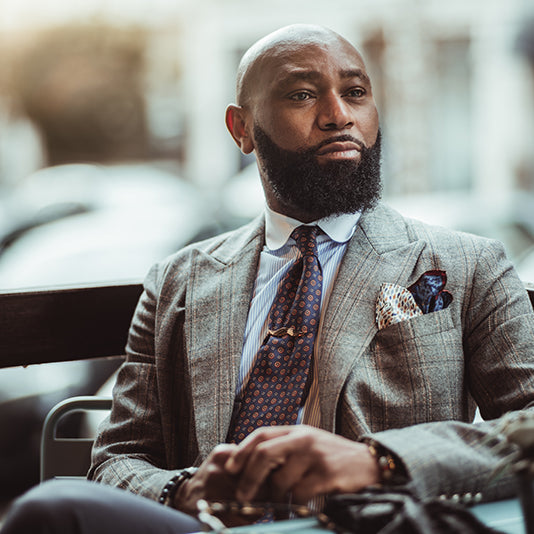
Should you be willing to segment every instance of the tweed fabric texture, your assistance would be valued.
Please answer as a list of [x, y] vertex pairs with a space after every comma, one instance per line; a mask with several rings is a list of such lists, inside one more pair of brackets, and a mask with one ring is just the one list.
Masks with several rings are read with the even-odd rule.
[[269, 330], [266, 338], [259, 350], [250, 374], [248, 382], [243, 389], [233, 426], [229, 434], [229, 441], [238, 443], [257, 428], [264, 426], [296, 424], [298, 415], [298, 409], [305, 401], [313, 349], [319, 321], [322, 289], [322, 278], [321, 269], [317, 255], [317, 245], [316, 238], [319, 229], [315, 226], [299, 226], [291, 234], [295, 240], [302, 256], [287, 273], [280, 285], [269, 314]]

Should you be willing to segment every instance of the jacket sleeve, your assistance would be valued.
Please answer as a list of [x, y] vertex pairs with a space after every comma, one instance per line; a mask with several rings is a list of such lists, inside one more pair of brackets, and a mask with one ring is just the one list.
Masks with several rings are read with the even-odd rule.
[[110, 415], [101, 425], [92, 453], [92, 464], [87, 478], [122, 488], [155, 500], [158, 499], [164, 486], [178, 471], [168, 470], [164, 445], [162, 423], [158, 395], [158, 382], [156, 374], [154, 340], [156, 325], [156, 312], [162, 267], [156, 264], [150, 271], [145, 279], [144, 290], [138, 304], [131, 324], [126, 351], [126, 359], [119, 371], [116, 383], [113, 390], [113, 406]]

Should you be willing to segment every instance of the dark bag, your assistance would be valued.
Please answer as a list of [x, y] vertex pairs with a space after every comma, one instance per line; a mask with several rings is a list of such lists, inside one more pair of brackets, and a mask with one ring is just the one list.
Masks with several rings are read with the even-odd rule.
[[325, 514], [335, 526], [335, 531], [360, 534], [495, 534], [499, 532], [483, 524], [463, 505], [444, 500], [434, 499], [422, 502], [405, 487], [394, 488], [368, 488], [360, 493], [332, 496], [326, 502]]

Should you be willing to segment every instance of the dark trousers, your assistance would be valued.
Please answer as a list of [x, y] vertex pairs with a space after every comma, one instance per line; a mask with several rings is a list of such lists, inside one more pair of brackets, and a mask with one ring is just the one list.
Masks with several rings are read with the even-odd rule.
[[149, 534], [182, 534], [202, 531], [202, 525], [194, 518], [148, 499], [137, 496], [126, 491], [91, 482], [80, 480], [58, 480], [44, 483], [34, 488], [16, 500], [9, 510], [0, 534]]

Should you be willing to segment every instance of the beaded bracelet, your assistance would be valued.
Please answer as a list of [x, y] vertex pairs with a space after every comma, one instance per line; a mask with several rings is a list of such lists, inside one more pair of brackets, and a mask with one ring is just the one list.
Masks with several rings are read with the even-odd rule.
[[383, 481], [388, 482], [392, 479], [395, 472], [396, 467], [395, 460], [390, 454], [379, 452], [375, 445], [367, 445], [372, 456], [376, 461], [380, 470], [380, 477]]
[[375, 442], [367, 443], [370, 454], [376, 459], [380, 472], [381, 480], [385, 482], [392, 482], [396, 474], [397, 466], [396, 462], [393, 456], [382, 448], [380, 445]]
[[199, 468], [193, 467], [189, 467], [181, 470], [174, 476], [170, 479], [164, 487], [159, 497], [158, 502], [166, 506], [170, 506], [173, 497], [175, 493], [181, 484], [186, 480], [192, 478], [198, 469]]

